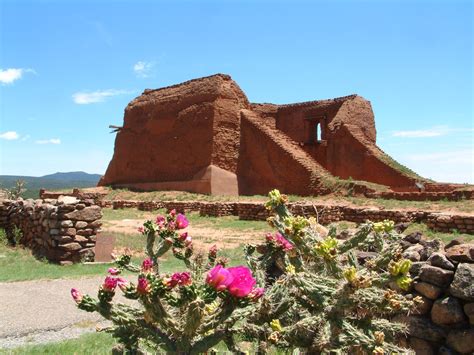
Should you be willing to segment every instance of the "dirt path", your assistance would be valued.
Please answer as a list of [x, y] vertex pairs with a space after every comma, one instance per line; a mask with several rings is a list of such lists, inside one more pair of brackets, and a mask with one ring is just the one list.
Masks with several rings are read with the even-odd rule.
[[[103, 280], [103, 276], [91, 278], [32, 281], [5, 283], [0, 283], [0, 348], [9, 348], [31, 343], [40, 343], [57, 341], [77, 337], [82, 333], [94, 331], [97, 324], [105, 325], [102, 317], [96, 313], [89, 313], [78, 309], [72, 299], [70, 293], [72, 287], [78, 288], [81, 292], [90, 294], [95, 296], [99, 286]], [[115, 300], [129, 304], [131, 301], [124, 299], [118, 291]]]

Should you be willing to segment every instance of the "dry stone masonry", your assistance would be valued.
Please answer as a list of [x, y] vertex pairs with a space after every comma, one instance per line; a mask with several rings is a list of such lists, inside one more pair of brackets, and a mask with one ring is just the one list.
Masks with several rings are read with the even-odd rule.
[[419, 233], [413, 233], [404, 237], [403, 246], [404, 250], [403, 257], [410, 259], [413, 263], [410, 272], [414, 281], [411, 293], [422, 298], [422, 302], [411, 316], [398, 317], [399, 321], [405, 322], [409, 327], [408, 345], [415, 350], [417, 354], [472, 354], [474, 349], [474, 244], [465, 243], [462, 239], [456, 239], [452, 241], [443, 248], [439, 241], [427, 239]]
[[[397, 223], [410, 222], [424, 223], [432, 230], [444, 232], [456, 232], [474, 234], [474, 214], [446, 213], [418, 210], [388, 210], [375, 207], [364, 207], [337, 205], [290, 203], [288, 205], [292, 213], [307, 216], [318, 216], [320, 224], [327, 224], [340, 221], [346, 221], [360, 223], [370, 220], [375, 222], [390, 219]], [[208, 202], [186, 201], [147, 201], [119, 200], [117, 201], [97, 201], [103, 207], [111, 207], [115, 209], [128, 208], [135, 208], [146, 211], [151, 211], [163, 208], [170, 210], [174, 209], [179, 212], [190, 212], [195, 211], [204, 216], [211, 216], [218, 217], [232, 215], [237, 216], [243, 220], [266, 220], [270, 215], [261, 202]]]
[[21, 231], [22, 237], [20, 243], [32, 249], [35, 255], [46, 258], [51, 261], [67, 264], [74, 262], [94, 260], [94, 248], [96, 241], [96, 235], [100, 231], [102, 214], [101, 207], [96, 205], [92, 199], [80, 199], [70, 196], [61, 196], [57, 199], [19, 200], [0, 200], [0, 228], [4, 228], [9, 233], [13, 233], [15, 228]]

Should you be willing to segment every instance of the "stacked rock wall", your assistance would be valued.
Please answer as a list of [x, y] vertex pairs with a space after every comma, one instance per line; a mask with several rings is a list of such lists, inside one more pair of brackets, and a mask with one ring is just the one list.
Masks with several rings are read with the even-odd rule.
[[[375, 207], [363, 207], [335, 205], [288, 203], [291, 212], [300, 215], [318, 217], [319, 223], [324, 224], [341, 221], [360, 223], [370, 220], [375, 222], [387, 219], [392, 220], [397, 223], [408, 222], [424, 223], [432, 230], [444, 232], [456, 232], [474, 234], [474, 215], [457, 213], [443, 213], [419, 210], [388, 210]], [[179, 212], [190, 212], [195, 211], [203, 215], [218, 217], [230, 215], [238, 216], [242, 220], [265, 220], [272, 214], [259, 202], [208, 202], [186, 201], [153, 201], [145, 202], [139, 201], [122, 200], [110, 202], [102, 201], [102, 207], [111, 207], [115, 209], [124, 208], [135, 208], [146, 211], [151, 211], [163, 208], [170, 210], [174, 209]]]
[[403, 256], [413, 261], [410, 272], [414, 281], [411, 293], [415, 296], [421, 297], [422, 301], [412, 315], [396, 318], [409, 326], [408, 346], [412, 348], [419, 354], [473, 354], [474, 348], [474, 244], [465, 244], [461, 241], [455, 240], [450, 243], [443, 249], [439, 241], [426, 239], [419, 233], [413, 233], [404, 238], [404, 249]]
[[35, 255], [63, 264], [82, 261], [94, 261], [94, 249], [96, 241], [96, 235], [100, 229], [102, 216], [101, 207], [94, 204], [94, 200], [89, 199], [81, 200], [74, 197], [59, 197], [58, 199], [18, 200], [6, 200], [0, 201], [0, 228], [4, 228], [9, 233], [13, 233], [15, 227], [19, 229], [22, 235], [20, 243], [32, 249]]

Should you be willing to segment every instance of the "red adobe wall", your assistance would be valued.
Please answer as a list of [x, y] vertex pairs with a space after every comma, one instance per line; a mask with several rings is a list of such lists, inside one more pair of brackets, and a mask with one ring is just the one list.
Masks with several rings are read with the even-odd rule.
[[195, 175], [212, 164], [232, 172], [236, 171], [240, 128], [239, 123], [239, 110], [249, 105], [245, 96], [238, 86], [227, 75], [217, 75], [210, 77], [191, 81], [178, 85], [156, 90], [148, 90], [129, 104], [125, 111], [124, 126], [118, 133], [115, 144], [114, 156], [100, 185], [132, 185], [136, 184], [196, 180]]
[[[298, 142], [304, 142], [303, 148], [330, 172], [334, 175], [344, 179], [351, 178], [404, 189], [414, 186], [416, 179], [392, 167], [382, 158], [385, 154], [375, 145], [376, 135], [375, 122], [370, 102], [357, 95], [353, 95], [336, 99], [310, 102], [292, 105], [284, 105], [279, 108], [277, 119], [277, 127]], [[321, 130], [321, 141], [316, 140], [315, 121], [319, 121]]]
[[328, 180], [333, 179], [325, 170], [308, 155], [298, 148], [296, 144], [292, 144], [284, 134], [261, 123], [261, 119], [250, 111], [243, 111], [241, 119], [241, 136], [239, 162], [237, 173], [239, 185], [239, 193], [244, 195], [265, 194], [273, 188], [277, 188], [290, 194], [304, 195], [329, 192], [321, 183], [320, 178], [325, 176]]

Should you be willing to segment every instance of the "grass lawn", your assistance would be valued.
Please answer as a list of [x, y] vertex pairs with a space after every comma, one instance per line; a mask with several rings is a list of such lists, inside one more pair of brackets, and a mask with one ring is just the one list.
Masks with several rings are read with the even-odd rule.
[[474, 241], [474, 235], [459, 233], [446, 233], [433, 231], [428, 228], [425, 224], [419, 223], [412, 223], [403, 234], [409, 234], [413, 232], [417, 232], [417, 231], [421, 232], [426, 236], [431, 239], [436, 239], [434, 238], [440, 239], [445, 243], [447, 243], [453, 239], [461, 237], [466, 241]]
[[22, 355], [51, 354], [71, 355], [90, 354], [98, 355], [102, 354], [107, 355], [111, 354], [111, 349], [116, 343], [115, 339], [108, 333], [88, 333], [77, 338], [55, 343], [50, 343], [35, 345], [28, 345], [10, 349], [0, 349], [0, 354]]
[[[115, 340], [109, 333], [87, 333], [77, 338], [54, 343], [48, 343], [37, 345], [27, 345], [11, 349], [0, 349], [0, 355], [6, 354], [11, 355], [25, 355], [48, 354], [73, 355], [80, 355], [84, 354], [91, 355], [109, 355], [113, 346], [117, 344]], [[239, 344], [242, 349], [252, 353], [256, 353], [256, 345], [248, 342], [244, 342]], [[230, 354], [224, 343], [219, 343], [213, 348], [219, 354]], [[287, 352], [273, 348], [270, 348], [269, 354], [281, 355], [289, 353]], [[146, 352], [151, 354], [157, 352], [147, 348]]]

